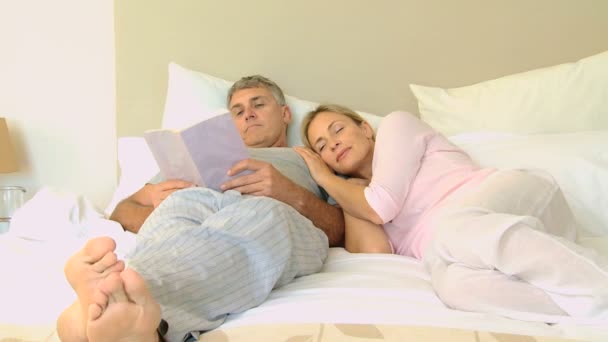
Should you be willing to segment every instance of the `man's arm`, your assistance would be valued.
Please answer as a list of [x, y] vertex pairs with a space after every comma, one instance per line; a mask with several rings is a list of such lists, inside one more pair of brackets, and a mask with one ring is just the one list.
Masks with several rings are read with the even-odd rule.
[[155, 208], [153, 206], [143, 205], [135, 200], [132, 195], [118, 203], [111, 215], [109, 219], [120, 223], [125, 230], [130, 232], [137, 233], [147, 218]]
[[341, 208], [332, 205], [320, 199], [311, 192], [288, 180], [295, 187], [290, 191], [286, 193], [289, 198], [285, 198], [284, 202], [290, 205], [304, 216], [311, 220], [314, 225], [324, 231], [328, 238], [330, 247], [340, 247], [344, 246], [344, 226], [345, 228], [344, 216]]
[[232, 189], [244, 194], [270, 197], [290, 205], [301, 214], [311, 220], [314, 225], [326, 233], [331, 247], [344, 245], [344, 217], [340, 208], [333, 206], [322, 200], [306, 189], [293, 182], [278, 171], [270, 164], [262, 161], [251, 159], [247, 159], [238, 163], [230, 170], [229, 174], [237, 174], [245, 170], [255, 171], [253, 173], [235, 178], [222, 185], [222, 191]]
[[192, 186], [191, 183], [180, 180], [170, 180], [155, 184], [147, 184], [139, 190], [119, 203], [110, 216], [110, 220], [113, 220], [121, 224], [125, 230], [135, 233], [137, 233], [147, 218], [160, 203], [174, 191]]

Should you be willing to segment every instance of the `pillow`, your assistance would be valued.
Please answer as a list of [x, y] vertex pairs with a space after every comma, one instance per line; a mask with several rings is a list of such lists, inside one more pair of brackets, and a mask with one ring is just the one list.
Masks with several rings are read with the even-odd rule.
[[570, 133], [524, 135], [512, 134], [472, 133], [451, 136], [450, 140], [461, 147], [477, 162], [482, 166], [501, 168], [536, 168], [546, 170], [555, 178], [581, 227], [579, 237], [607, 235], [608, 231], [608, 199], [605, 195], [608, 191], [608, 130]]
[[118, 139], [117, 153], [120, 175], [118, 185], [108, 205], [104, 210], [104, 214], [109, 217], [118, 203], [141, 188], [153, 177], [160, 172], [157, 164], [143, 137], [123, 137]]
[[[211, 113], [216, 114], [226, 112], [226, 100], [229, 89], [233, 83], [204, 73], [191, 70], [174, 63], [169, 63], [168, 87], [162, 123], [162, 128], [180, 128], [191, 125], [203, 119]], [[300, 135], [300, 124], [306, 113], [317, 107], [318, 103], [299, 99], [285, 94], [286, 101], [292, 111], [292, 121], [288, 128], [288, 146], [302, 145]], [[375, 129], [383, 117], [358, 111]]]
[[445, 89], [411, 84], [410, 87], [418, 101], [421, 118], [436, 129], [447, 135], [486, 130], [525, 133], [547, 133], [570, 132], [603, 129], [608, 129], [608, 51], [578, 61], [516, 74], [460, 88]]

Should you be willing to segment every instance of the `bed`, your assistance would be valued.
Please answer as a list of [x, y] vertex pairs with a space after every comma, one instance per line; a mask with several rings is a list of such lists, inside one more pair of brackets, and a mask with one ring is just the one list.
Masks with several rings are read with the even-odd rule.
[[[418, 102], [421, 118], [440, 130], [482, 165], [503, 168], [541, 168], [550, 172], [559, 183], [580, 224], [579, 242], [608, 256], [608, 165], [608, 51], [573, 62], [529, 71], [458, 88], [449, 89], [417, 85], [411, 85]], [[262, 305], [242, 313], [231, 315], [221, 327], [200, 336], [200, 341], [401, 341], [405, 340], [464, 341], [559, 341], [567, 340], [608, 341], [608, 325], [565, 318], [556, 324], [548, 324], [538, 321], [520, 321], [487, 314], [458, 311], [445, 307], [434, 293], [421, 263], [411, 258], [393, 255], [352, 254], [341, 248], [332, 248], [321, 272], [299, 278], [285, 286], [274, 290]], [[83, 245], [86, 240], [96, 236], [112, 236], [118, 243], [118, 255], [124, 255], [134, 245], [134, 236], [107, 218], [117, 202], [139, 188], [158, 171], [156, 165], [142, 137], [121, 137], [119, 141], [118, 160], [121, 171], [119, 185], [104, 212], [96, 209], [84, 196], [44, 187], [15, 214], [8, 233], [0, 235], [0, 266], [4, 273], [0, 295], [0, 341], [56, 341], [55, 321], [60, 311], [75, 299], [61, 272], [66, 258]], [[168, 85], [162, 127], [182, 127], [198, 120], [203, 113], [219, 112], [231, 82], [172, 62], [168, 68]], [[292, 96], [287, 96], [296, 121], [317, 104]], [[289, 145], [299, 144], [299, 130], [295, 123], [289, 129]], [[360, 112], [376, 127], [382, 117]]]

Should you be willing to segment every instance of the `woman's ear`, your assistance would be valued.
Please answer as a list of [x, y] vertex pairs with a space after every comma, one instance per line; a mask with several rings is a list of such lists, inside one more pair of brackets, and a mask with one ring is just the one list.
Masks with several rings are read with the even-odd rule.
[[360, 126], [364, 131], [365, 136], [369, 139], [373, 139], [374, 137], [374, 131], [370, 124], [366, 121], [362, 121], [364, 122], [361, 122]]

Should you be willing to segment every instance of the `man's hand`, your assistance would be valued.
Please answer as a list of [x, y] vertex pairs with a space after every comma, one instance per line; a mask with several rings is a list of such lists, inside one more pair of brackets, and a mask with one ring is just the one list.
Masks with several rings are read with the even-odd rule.
[[134, 194], [133, 199], [141, 205], [148, 206], [158, 207], [159, 204], [171, 194], [176, 191], [182, 189], [194, 186], [192, 183], [181, 180], [168, 180], [155, 184], [147, 184], [137, 192]]
[[235, 175], [246, 170], [254, 171], [252, 173], [236, 177], [222, 184], [221, 189], [224, 191], [232, 189], [238, 191], [242, 194], [246, 194], [258, 196], [266, 196], [290, 204], [288, 199], [289, 192], [296, 186], [293, 182], [278, 171], [269, 163], [253, 159], [245, 159], [235, 164], [228, 172], [229, 175]]
[[344, 217], [341, 209], [337, 208], [318, 198], [311, 192], [293, 182], [268, 163], [252, 159], [246, 159], [237, 163], [228, 171], [228, 175], [236, 175], [241, 172], [247, 170], [253, 171], [253, 173], [240, 176], [224, 183], [220, 188], [224, 191], [232, 189], [244, 194], [270, 197], [291, 206], [304, 216], [311, 220], [314, 225], [324, 231], [328, 238], [330, 246], [343, 246], [344, 236]]

